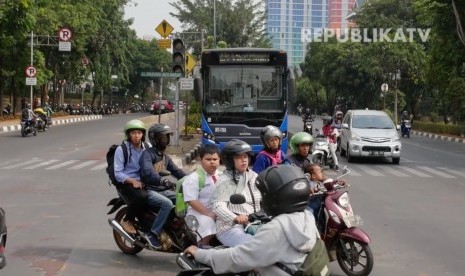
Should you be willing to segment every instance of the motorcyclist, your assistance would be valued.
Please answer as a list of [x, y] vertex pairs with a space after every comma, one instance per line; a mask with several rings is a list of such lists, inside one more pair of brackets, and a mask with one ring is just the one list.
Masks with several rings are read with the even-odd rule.
[[331, 153], [334, 163], [335, 167], [335, 170], [339, 170], [338, 161], [338, 159], [336, 155], [337, 141], [338, 132], [337, 129], [333, 128], [331, 124], [332, 124], [332, 118], [329, 116], [325, 116], [321, 119], [323, 120], [323, 125], [322, 129], [323, 135], [327, 137], [329, 140], [329, 149]]
[[27, 103], [25, 108], [22, 111], [22, 116], [21, 120], [25, 122], [26, 126], [27, 125], [31, 124], [33, 127], [36, 127], [36, 119], [39, 117], [32, 111], [30, 103]]
[[405, 132], [405, 127], [406, 123], [410, 118], [408, 113], [409, 112], [405, 110], [402, 112], [401, 119], [401, 133], [404, 134]]
[[117, 188], [125, 197], [129, 199], [127, 212], [125, 217], [121, 222], [123, 229], [130, 234], [137, 234], [134, 225], [136, 215], [142, 212], [148, 195], [140, 180], [140, 167], [139, 163], [142, 153], [145, 149], [144, 143], [146, 134], [146, 128], [144, 123], [139, 120], [129, 120], [124, 127], [125, 139], [123, 142], [125, 144], [128, 151], [128, 159], [126, 162], [124, 155], [122, 146], [118, 146], [115, 152], [114, 159], [114, 171], [116, 180], [122, 184]]
[[148, 192], [148, 196], [147, 203], [150, 207], [159, 208], [158, 214], [151, 227], [151, 232], [147, 234], [147, 240], [153, 249], [160, 249], [160, 245], [159, 236], [168, 217], [176, 201], [176, 192], [173, 190], [177, 184], [161, 177], [160, 173], [167, 171], [173, 176], [180, 179], [186, 175], [172, 160], [170, 156], [166, 155], [165, 151], [170, 141], [170, 136], [174, 134], [170, 127], [164, 124], [156, 124], [151, 126], [148, 132], [148, 136], [152, 147], [143, 153], [140, 159], [141, 176], [141, 180]]
[[[314, 217], [306, 209], [309, 193], [309, 187], [306, 179], [301, 169], [293, 166], [279, 165], [270, 167], [259, 174], [256, 181], [259, 190], [263, 197], [263, 208], [267, 215], [271, 216], [272, 220], [261, 227], [255, 235], [246, 243], [235, 247], [222, 249], [200, 249], [194, 246], [188, 247], [184, 252], [192, 255], [196, 261], [203, 263], [211, 267], [214, 273], [219, 274], [229, 272], [242, 272], [254, 269], [261, 275], [290, 275], [275, 264], [279, 263], [290, 269], [292, 274], [296, 272], [303, 262], [308, 252], [312, 250], [316, 244], [319, 236], [315, 223]], [[317, 275], [329, 275], [328, 267], [324, 266], [326, 273], [322, 272]], [[276, 250], [270, 250], [271, 245]], [[327, 253], [323, 251], [326, 257]]]
[[312, 164], [312, 148], [314, 141], [312, 136], [306, 132], [298, 132], [293, 135], [290, 141], [290, 147], [292, 151], [292, 155], [290, 153], [284, 161], [284, 164], [288, 164], [298, 166], [303, 170], [307, 165]]
[[[226, 143], [221, 152], [223, 162], [226, 168], [225, 172], [220, 177], [219, 182], [211, 197], [211, 201], [213, 210], [216, 215], [217, 237], [220, 242], [226, 246], [234, 246], [248, 242], [253, 237], [245, 232], [245, 227], [248, 223], [248, 215], [259, 211], [260, 207], [261, 195], [256, 186], [255, 181], [257, 174], [248, 168], [252, 149], [249, 144], [241, 140], [233, 139]], [[245, 204], [235, 205], [230, 203], [230, 196], [234, 194], [243, 194], [246, 198]]]
[[257, 155], [252, 169], [257, 173], [259, 173], [268, 167], [272, 165], [276, 165], [281, 164], [284, 160], [285, 156], [284, 152], [280, 149], [283, 137], [283, 134], [280, 129], [272, 125], [268, 125], [261, 131], [260, 136], [261, 141], [264, 147]]
[[341, 129], [342, 125], [343, 116], [343, 112], [339, 110], [340, 111], [336, 111], [332, 124], [334, 128]]

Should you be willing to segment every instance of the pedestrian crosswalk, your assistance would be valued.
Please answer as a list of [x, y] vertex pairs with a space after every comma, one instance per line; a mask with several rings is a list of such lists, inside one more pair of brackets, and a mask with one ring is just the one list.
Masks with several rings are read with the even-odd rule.
[[[8, 161], [4, 161], [0, 162], [0, 171], [13, 170], [45, 170], [49, 171], [58, 170], [81, 171], [105, 171], [107, 164], [106, 160], [81, 160], [77, 159], [69, 160], [64, 160], [54, 159], [46, 160], [39, 158], [33, 158], [31, 159], [16, 159]], [[182, 168], [182, 163], [181, 159], [177, 158], [172, 158], [174, 163], [178, 166]]]
[[[349, 168], [351, 172], [350, 176], [359, 177], [367, 176], [376, 177], [392, 177], [407, 178], [411, 177], [424, 178], [432, 178], [455, 179], [465, 177], [465, 170], [461, 169], [454, 169], [442, 167], [407, 165], [398, 165], [400, 166], [388, 165], [360, 164], [350, 164]], [[65, 160], [53, 159], [47, 160], [39, 158], [31, 159], [15, 159], [8, 161], [4, 161], [0, 162], [0, 171], [13, 170], [45, 170], [49, 171], [58, 170], [81, 171], [90, 171], [99, 172], [104, 171], [107, 166], [106, 160], [81, 160], [77, 159], [69, 160]], [[326, 169], [325, 174], [331, 177], [337, 176], [339, 173], [330, 169]], [[174, 158], [172, 159], [180, 167], [182, 167], [182, 162]]]

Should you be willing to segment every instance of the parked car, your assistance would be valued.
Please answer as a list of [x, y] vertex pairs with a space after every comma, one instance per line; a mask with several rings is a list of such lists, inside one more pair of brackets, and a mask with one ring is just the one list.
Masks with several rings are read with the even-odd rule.
[[400, 126], [394, 124], [390, 117], [384, 111], [368, 110], [349, 110], [343, 119], [341, 133], [341, 156], [347, 156], [348, 161], [352, 162], [354, 157], [363, 157], [367, 158], [380, 157], [385, 157], [392, 158], [393, 164], [399, 164], [401, 153], [401, 147], [400, 137], [398, 133]]
[[152, 102], [152, 105], [150, 109], [150, 113], [153, 114], [158, 114], [159, 110], [159, 108], [161, 109], [161, 113], [166, 113], [175, 111], [174, 110], [174, 105], [170, 102], [167, 100], [156, 100]]
[[7, 233], [7, 229], [5, 221], [5, 212], [1, 207], [0, 210], [0, 269], [4, 268], [6, 265], [6, 259], [4, 255], [5, 247], [6, 247]]

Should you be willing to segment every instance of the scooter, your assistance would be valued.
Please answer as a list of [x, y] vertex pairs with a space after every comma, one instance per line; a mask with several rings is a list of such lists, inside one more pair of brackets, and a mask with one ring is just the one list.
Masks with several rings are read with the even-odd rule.
[[[330, 150], [329, 149], [329, 138], [320, 133], [316, 135], [312, 156], [312, 161], [313, 163], [318, 165], [323, 168], [323, 167], [327, 165], [332, 169], [334, 168], [334, 161]], [[318, 128], [316, 131], [318, 132]]]
[[402, 137], [407, 136], [405, 137], [410, 138], [411, 127], [411, 123], [410, 120], [403, 120], [401, 124], [401, 133]]
[[316, 217], [317, 225], [318, 229], [327, 249], [330, 261], [337, 261], [342, 270], [349, 276], [362, 276], [369, 275], [373, 268], [374, 260], [372, 252], [369, 245], [371, 241], [367, 233], [359, 227], [364, 223], [359, 215], [355, 215], [351, 206], [348, 194], [346, 190], [350, 185], [339, 179], [351, 172], [348, 168], [344, 167], [341, 175], [334, 180], [330, 179], [324, 181], [324, 187], [319, 187], [319, 191], [310, 197], [318, 196], [322, 198], [322, 203]]
[[45, 120], [43, 119], [41, 118], [43, 117], [38, 117], [37, 120], [37, 130], [40, 131], [41, 131], [45, 132], [46, 130], [47, 124]]
[[304, 120], [304, 124], [303, 131], [309, 133], [311, 135], [313, 135], [313, 128], [311, 120]]
[[35, 136], [37, 135], [37, 129], [35, 124], [36, 123], [30, 120], [26, 120], [28, 121], [22, 121], [20, 122], [21, 128], [21, 133], [22, 137], [24, 137], [31, 133]]

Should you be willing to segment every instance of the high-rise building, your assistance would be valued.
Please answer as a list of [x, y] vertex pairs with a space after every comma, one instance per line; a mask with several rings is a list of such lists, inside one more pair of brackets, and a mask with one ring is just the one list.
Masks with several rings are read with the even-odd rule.
[[[344, 29], [350, 27], [347, 22], [346, 17], [352, 10], [355, 4], [356, 0], [265, 0], [265, 11], [266, 17], [265, 26], [266, 32], [271, 41], [274, 48], [285, 50], [288, 54], [288, 60], [289, 66], [298, 67], [298, 65], [304, 61], [308, 41], [304, 39], [307, 33], [316, 33], [320, 30], [326, 28]], [[363, 2], [365, 0], [357, 0]]]

